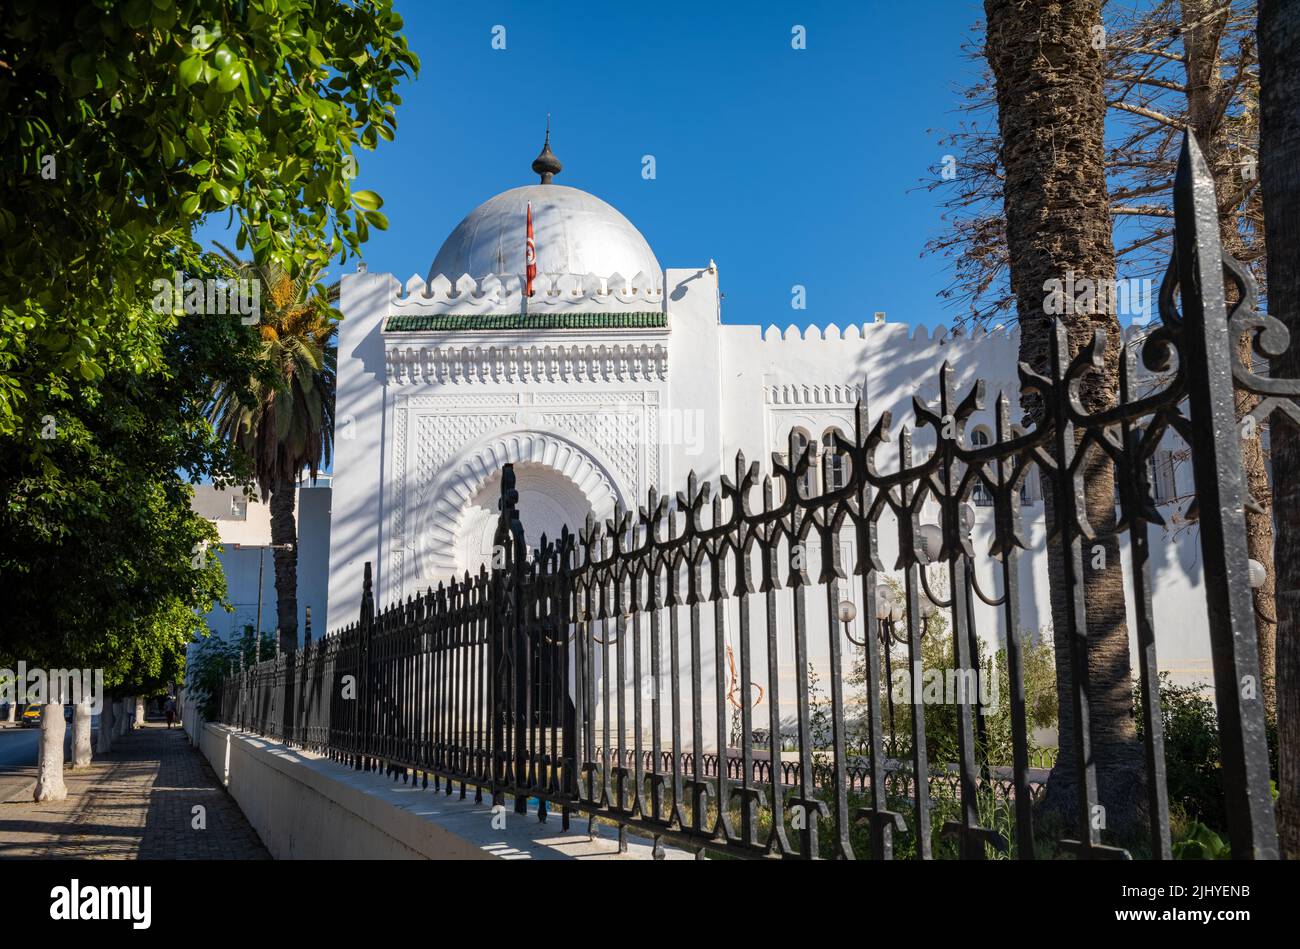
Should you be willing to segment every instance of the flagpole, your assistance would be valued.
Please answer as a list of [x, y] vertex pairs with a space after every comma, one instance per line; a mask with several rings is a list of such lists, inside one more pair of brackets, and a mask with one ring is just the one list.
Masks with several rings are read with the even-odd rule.
[[526, 252], [525, 256], [526, 268], [525, 275], [524, 312], [527, 313], [528, 300], [533, 294], [533, 282], [536, 276], [536, 254], [531, 207], [531, 202], [528, 201], [526, 215]]

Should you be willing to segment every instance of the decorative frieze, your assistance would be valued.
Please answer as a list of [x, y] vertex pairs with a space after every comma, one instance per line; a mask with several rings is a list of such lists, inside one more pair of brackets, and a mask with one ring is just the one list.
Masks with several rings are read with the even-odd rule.
[[862, 386], [858, 384], [778, 384], [765, 386], [766, 402], [771, 405], [855, 405], [862, 396]]
[[388, 382], [395, 383], [512, 383], [555, 382], [578, 383], [618, 381], [663, 381], [667, 378], [668, 350], [662, 342], [590, 343], [531, 345], [481, 345], [431, 344], [419, 346], [388, 346], [385, 351]]

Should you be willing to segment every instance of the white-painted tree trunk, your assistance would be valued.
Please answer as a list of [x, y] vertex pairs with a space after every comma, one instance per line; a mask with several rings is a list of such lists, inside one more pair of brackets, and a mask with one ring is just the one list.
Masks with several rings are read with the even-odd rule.
[[138, 696], [134, 698], [134, 724], [138, 727], [143, 726], [145, 722], [145, 700]]
[[16, 719], [16, 702], [12, 701], [8, 703], [7, 710], [7, 722], [13, 724]]
[[35, 802], [60, 801], [67, 798], [67, 790], [63, 777], [64, 754], [63, 748], [66, 728], [61, 703], [49, 703], [42, 708], [42, 718], [37, 779], [34, 796]]
[[88, 767], [91, 763], [92, 753], [92, 716], [90, 700], [87, 698], [74, 706], [73, 713], [72, 757], [71, 767], [75, 769]]
[[113, 714], [115, 703], [106, 696], [102, 703], [100, 718], [100, 724], [96, 748], [97, 754], [105, 754], [111, 751], [116, 721]]
[[129, 729], [130, 721], [127, 711], [127, 698], [117, 700], [117, 707], [115, 710], [115, 721], [118, 726], [117, 732], [119, 736], [125, 736]]

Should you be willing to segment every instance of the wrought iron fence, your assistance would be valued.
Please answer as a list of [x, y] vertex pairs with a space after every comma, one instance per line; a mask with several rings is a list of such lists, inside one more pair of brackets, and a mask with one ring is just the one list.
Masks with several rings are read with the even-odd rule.
[[[696, 849], [746, 856], [843, 857], [1041, 855], [1035, 808], [1043, 789], [1031, 766], [1019, 610], [1023, 483], [1036, 468], [1048, 500], [1050, 538], [1061, 555], [1070, 680], [1063, 684], [1076, 727], [1060, 754], [1071, 761], [1078, 787], [1065, 835], [1053, 845], [1084, 857], [1128, 856], [1101, 835], [1098, 788], [1111, 778], [1091, 748], [1086, 546], [1100, 536], [1088, 519], [1088, 479], [1113, 469], [1131, 552], [1127, 568], [1137, 635], [1149, 855], [1167, 859], [1171, 852], [1148, 541], [1149, 525], [1160, 523], [1146, 463], [1171, 431], [1191, 449], [1209, 625], [1229, 833], [1234, 857], [1277, 856], [1243, 510], [1246, 502], [1234, 384], [1264, 397], [1252, 414], [1261, 422], [1279, 407], [1292, 414], [1296, 383], [1262, 378], [1239, 358], [1235, 342], [1247, 333], [1262, 359], [1285, 351], [1286, 330], [1257, 310], [1250, 274], [1220, 251], [1213, 182], [1190, 136], [1180, 160], [1175, 191], [1176, 247], [1159, 295], [1160, 324], [1122, 348], [1117, 398], [1099, 410], [1084, 405], [1079, 389], [1102, 364], [1103, 333], [1075, 354], [1058, 325], [1045, 373], [1021, 366], [1021, 384], [1045, 409], [1028, 429], [1012, 423], [1008, 399], [997, 396], [993, 438], [968, 439], [967, 423], [985, 402], [983, 382], [958, 397], [950, 367], [941, 368], [938, 405], [915, 402], [915, 430], [931, 429], [934, 453], [914, 458], [914, 431], [902, 429], [894, 471], [878, 468], [877, 453], [891, 437], [888, 412], [873, 422], [860, 405], [852, 438], [838, 436], [825, 458], [827, 490], [806, 491], [814, 447], [792, 443], [766, 476], [740, 456], [717, 490], [693, 476], [674, 500], [651, 492], [644, 507], [528, 547], [517, 507], [514, 470], [505, 465], [493, 565], [376, 613], [368, 563], [359, 621], [299, 651], [231, 674], [221, 695], [222, 720], [435, 789], [513, 806], [587, 817]], [[956, 669], [979, 683], [975, 599], [998, 611], [1005, 635], [1012, 763], [998, 769], [983, 756], [983, 721], [975, 702], [956, 702], [956, 761], [928, 761], [924, 705], [906, 704], [904, 734], [884, 733], [889, 693], [880, 667], [892, 648], [889, 636], [852, 638], [842, 605], [852, 585], [870, 617], [893, 620], [910, 670], [921, 656], [928, 610], [948, 617]], [[991, 547], [976, 551], [967, 500], [992, 507]], [[818, 696], [808, 657], [813, 643], [825, 648], [829, 699]], [[1001, 594], [985, 591], [974, 568], [981, 556], [996, 565]], [[897, 575], [901, 600], [890, 619], [886, 575]], [[938, 526], [927, 529], [919, 521], [924, 504], [938, 506]], [[899, 554], [888, 568], [880, 555], [886, 535]], [[934, 562], [946, 567], [946, 591], [929, 573]], [[1136, 391], [1139, 359], [1151, 387]], [[1230, 312], [1224, 278], [1236, 288]], [[779, 666], [793, 652], [793, 673]]]

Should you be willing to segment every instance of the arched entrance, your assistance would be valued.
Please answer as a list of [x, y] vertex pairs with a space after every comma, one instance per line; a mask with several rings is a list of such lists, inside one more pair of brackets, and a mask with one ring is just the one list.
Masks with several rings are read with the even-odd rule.
[[599, 519], [608, 518], [620, 499], [627, 503], [626, 486], [618, 485], [598, 453], [552, 432], [508, 432], [486, 440], [445, 467], [428, 489], [433, 502], [412, 516], [420, 526], [418, 543], [419, 565], [417, 584], [434, 583], [451, 575], [463, 576], [489, 560], [498, 509], [501, 471], [506, 462], [514, 465], [520, 497], [519, 510], [528, 543], [536, 546], [542, 535], [557, 536], [566, 522], [574, 532], [583, 526], [589, 512]]
[[[532, 548], [539, 547], [543, 537], [555, 540], [566, 525], [574, 532], [579, 530], [593, 511], [591, 501], [576, 484], [562, 473], [544, 464], [533, 462], [522, 462], [515, 465], [516, 483], [519, 496], [518, 508], [527, 544]], [[502, 476], [500, 470], [489, 477], [467, 504], [463, 513], [457, 538], [457, 562], [472, 574], [481, 566], [490, 562], [494, 536], [498, 523]]]

